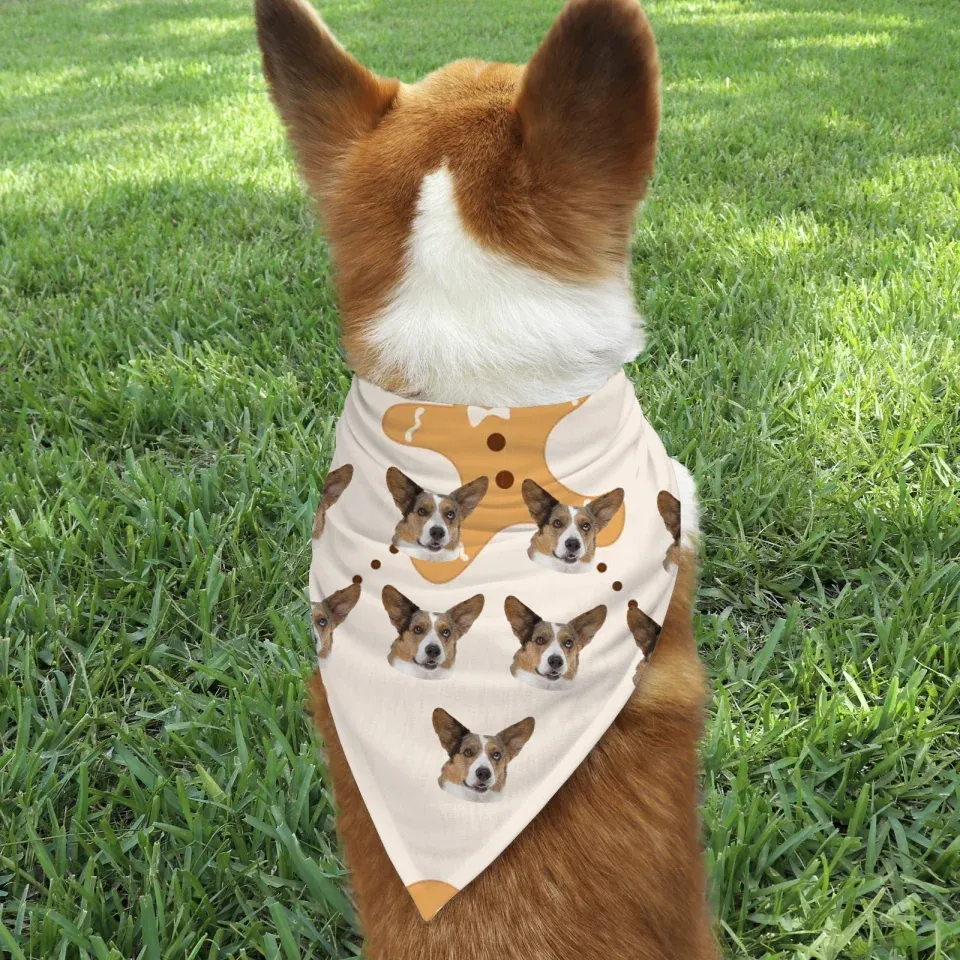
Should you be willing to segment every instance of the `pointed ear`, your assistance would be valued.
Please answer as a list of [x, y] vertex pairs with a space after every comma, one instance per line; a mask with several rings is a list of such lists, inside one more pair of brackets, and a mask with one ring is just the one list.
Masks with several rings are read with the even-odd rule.
[[659, 69], [654, 36], [637, 0], [569, 0], [527, 66], [515, 104], [525, 154], [535, 178], [552, 185], [568, 184], [579, 227], [621, 259], [631, 232], [635, 208], [642, 199], [654, 167], [659, 119]]
[[275, 104], [296, 150], [304, 177], [322, 204], [334, 184], [336, 159], [352, 144], [374, 129], [390, 108], [399, 86], [398, 81], [381, 79], [364, 67], [346, 52], [306, 0], [256, 0], [257, 37], [263, 56], [263, 69]]
[[533, 480], [528, 478], [523, 481], [521, 490], [523, 499], [533, 519], [539, 526], [543, 526], [547, 521], [553, 509], [559, 501], [541, 487]]
[[627, 613], [627, 624], [645, 659], [649, 658], [655, 647], [661, 630], [660, 626], [641, 610], [637, 607], [629, 607]]
[[395, 467], [391, 467], [387, 470], [386, 477], [387, 486], [399, 510], [405, 515], [412, 510], [417, 497], [423, 492], [423, 488], [417, 484]]
[[659, 491], [657, 498], [657, 506], [667, 530], [673, 538], [675, 542], [679, 542], [681, 533], [681, 508], [680, 501], [667, 491]]
[[358, 584], [352, 584], [348, 587], [340, 590], [326, 598], [325, 602], [330, 612], [334, 627], [339, 626], [353, 609], [359, 599], [362, 587]]
[[584, 646], [590, 642], [605, 622], [607, 611], [606, 605], [600, 605], [580, 615], [569, 622], [569, 626], [573, 629]]
[[482, 476], [460, 487], [450, 495], [456, 501], [460, 507], [462, 518], [466, 518], [473, 512], [487, 492], [489, 482], [488, 477]]
[[504, 608], [506, 616], [516, 637], [523, 643], [527, 641], [542, 618], [514, 596], [509, 596], [505, 599]]
[[620, 508], [623, 502], [624, 492], [622, 488], [617, 488], [591, 501], [586, 505], [596, 521], [598, 529], [602, 530], [609, 522]]
[[322, 501], [323, 505], [328, 508], [334, 505], [349, 485], [353, 476], [353, 468], [352, 464], [346, 464], [328, 473], [323, 490]]
[[456, 753], [463, 738], [471, 732], [463, 725], [442, 708], [437, 708], [433, 711], [432, 718], [433, 726], [445, 751], [451, 756]]
[[391, 585], [385, 585], [382, 591], [382, 602], [392, 624], [399, 633], [403, 633], [412, 617], [420, 608]]
[[504, 729], [497, 734], [497, 738], [501, 740], [507, 753], [507, 760], [509, 761], [515, 758], [527, 742], [534, 731], [535, 721], [534, 717], [528, 717]]
[[447, 615], [455, 624], [461, 635], [465, 634], [470, 628], [483, 609], [484, 605], [484, 595], [478, 594], [458, 604], [446, 611]]

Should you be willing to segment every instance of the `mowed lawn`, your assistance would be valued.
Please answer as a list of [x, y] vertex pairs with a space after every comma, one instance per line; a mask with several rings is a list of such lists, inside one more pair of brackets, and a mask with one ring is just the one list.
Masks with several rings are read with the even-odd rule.
[[[362, 949], [335, 840], [333, 801], [303, 707], [303, 683], [312, 668], [305, 593], [309, 528], [349, 376], [340, 356], [329, 262], [262, 83], [248, 0], [0, 0], [0, 870], [0, 957], [56, 958], [352, 957]], [[713, 686], [704, 746], [704, 838], [723, 947], [727, 956], [864, 960], [960, 958], [960, 467], [960, 6], [953, 0], [746, 0], [656, 0], [647, 7], [661, 47], [664, 102], [660, 165], [632, 247], [636, 296], [648, 320], [650, 349], [630, 372], [651, 421], [700, 480], [705, 537], [697, 633]], [[409, 80], [457, 56], [526, 60], [558, 8], [557, 0], [331, 0], [322, 11], [352, 50], [377, 70]]]

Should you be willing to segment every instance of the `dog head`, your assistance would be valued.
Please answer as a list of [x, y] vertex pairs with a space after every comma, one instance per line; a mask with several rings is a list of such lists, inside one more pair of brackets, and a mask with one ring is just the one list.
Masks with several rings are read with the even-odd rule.
[[534, 534], [528, 551], [529, 557], [549, 568], [569, 572], [582, 572], [588, 570], [596, 552], [596, 536], [610, 521], [622, 505], [624, 493], [623, 488], [617, 488], [578, 507], [561, 503], [531, 479], [525, 479], [522, 485], [522, 496], [538, 529]]
[[312, 530], [312, 538], [317, 539], [321, 536], [325, 528], [325, 519], [326, 511], [335, 504], [346, 489], [353, 478], [353, 468], [352, 464], [346, 464], [328, 473], [319, 505], [315, 517]]
[[440, 788], [460, 798], [477, 802], [487, 802], [500, 799], [507, 781], [508, 764], [518, 755], [533, 733], [535, 725], [534, 717], [528, 717], [503, 729], [498, 734], [487, 736], [473, 733], [441, 707], [433, 711], [433, 726], [448, 757], [443, 766], [439, 779]]
[[[543, 370], [545, 385], [570, 374], [569, 337], [584, 333], [583, 363], [597, 362], [594, 344], [605, 337], [609, 351], [601, 382], [641, 348], [640, 323], [628, 288], [627, 250], [636, 211], [654, 167], [659, 119], [659, 72], [654, 37], [637, 0], [570, 0], [526, 66], [468, 60], [453, 62], [413, 84], [377, 76], [348, 53], [305, 0], [256, 0], [257, 30], [267, 84], [294, 147], [304, 179], [316, 199], [335, 265], [347, 360], [359, 374], [395, 392], [469, 403], [492, 403], [490, 394], [463, 400], [465, 390], [505, 380], [505, 371]], [[589, 331], [570, 317], [570, 304], [588, 302]], [[543, 337], [543, 317], [553, 318], [555, 335]], [[479, 323], [495, 311], [505, 323]], [[419, 309], [425, 303], [444, 304], [435, 311]], [[564, 397], [588, 393], [574, 385]]]
[[547, 622], [513, 595], [505, 599], [504, 609], [514, 633], [522, 645], [515, 654], [511, 671], [517, 679], [542, 689], [564, 689], [572, 683], [578, 672], [580, 655], [604, 623], [607, 611], [606, 605], [597, 606], [566, 623]]
[[627, 624], [641, 652], [641, 657], [635, 673], [634, 683], [638, 683], [647, 666], [655, 647], [661, 631], [661, 626], [654, 621], [637, 606], [630, 605], [627, 611]]
[[318, 660], [322, 661], [328, 657], [332, 649], [334, 631], [346, 618], [356, 604], [361, 594], [361, 587], [358, 583], [351, 585], [332, 594], [323, 600], [311, 604], [311, 619]]
[[388, 488], [402, 516], [394, 531], [393, 544], [406, 553], [421, 560], [444, 561], [455, 559], [459, 554], [461, 524], [476, 508], [488, 490], [488, 477], [479, 477], [447, 494], [434, 493], [424, 489], [395, 467], [389, 467], [386, 477]]
[[387, 584], [382, 591], [382, 603], [398, 635], [391, 647], [388, 660], [392, 666], [404, 673], [421, 679], [441, 679], [450, 675], [455, 664], [458, 640], [466, 634], [483, 609], [484, 597], [478, 594], [440, 613], [425, 612], [392, 586]]

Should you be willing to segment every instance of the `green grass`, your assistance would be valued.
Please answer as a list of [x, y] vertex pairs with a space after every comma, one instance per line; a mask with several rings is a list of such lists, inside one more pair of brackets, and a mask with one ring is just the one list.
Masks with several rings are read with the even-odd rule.
[[[262, 84], [247, 0], [7, 1], [0, 3], [0, 736], [0, 955], [21, 958], [351, 957], [360, 951], [333, 833], [333, 805], [301, 701], [312, 654], [306, 628], [307, 533], [348, 377], [336, 345], [336, 311], [327, 258]], [[724, 948], [729, 956], [871, 960], [960, 958], [960, 506], [956, 495], [960, 449], [960, 125], [960, 7], [953, 1], [653, 0], [648, 9], [662, 49], [664, 107], [661, 164], [634, 241], [635, 290], [648, 319], [651, 348], [632, 372], [645, 407], [670, 448], [697, 471], [703, 499], [705, 542], [698, 634], [714, 687], [705, 745], [705, 839]], [[556, 1], [330, 0], [323, 12], [356, 53], [381, 71], [408, 79], [460, 55], [525, 60], [556, 11]]]

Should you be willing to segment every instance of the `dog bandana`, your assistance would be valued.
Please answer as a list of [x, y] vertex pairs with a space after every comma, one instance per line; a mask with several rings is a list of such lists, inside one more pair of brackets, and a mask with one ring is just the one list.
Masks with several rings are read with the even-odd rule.
[[545, 407], [491, 408], [410, 401], [355, 378], [336, 431], [336, 451], [313, 527], [310, 591], [313, 636], [332, 715], [350, 768], [388, 855], [426, 921], [502, 853], [572, 774], [628, 701], [656, 643], [675, 583], [680, 534], [680, 506], [673, 464], [642, 413], [629, 380], [622, 372], [590, 397]]

